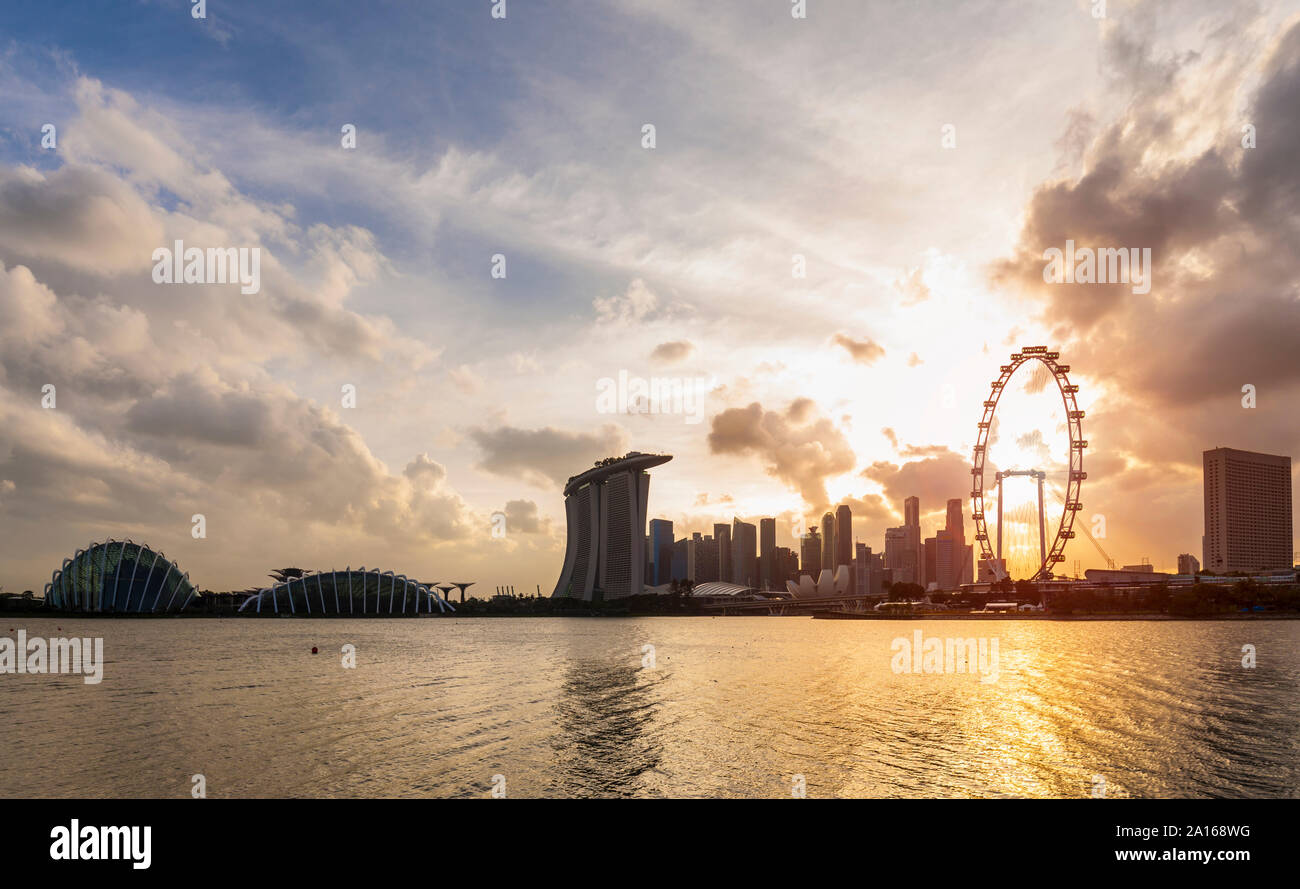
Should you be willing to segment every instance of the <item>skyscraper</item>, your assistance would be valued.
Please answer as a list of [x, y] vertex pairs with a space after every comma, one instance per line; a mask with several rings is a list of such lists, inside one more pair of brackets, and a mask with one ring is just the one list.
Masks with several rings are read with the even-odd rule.
[[1177, 560], [1178, 574], [1192, 575], [1200, 572], [1200, 565], [1198, 560], [1191, 554], [1180, 554]]
[[697, 583], [711, 582], [719, 580], [719, 557], [715, 537], [705, 534], [700, 541], [696, 556], [696, 574], [695, 579]]
[[909, 551], [908, 544], [908, 535], [906, 527], [888, 528], [885, 533], [885, 568], [890, 571], [893, 582], [915, 582], [916, 570], [916, 554]]
[[946, 520], [946, 529], [954, 535], [954, 539], [964, 542], [964, 517], [963, 500], [954, 498], [947, 501]]
[[552, 596], [569, 596], [590, 601], [641, 594], [643, 588], [649, 475], [647, 469], [668, 462], [673, 457], [632, 452], [622, 457], [602, 460], [595, 467], [569, 479], [564, 488], [567, 527], [566, 560]]
[[714, 538], [718, 556], [718, 580], [722, 582], [733, 582], [732, 558], [731, 529], [730, 525], [723, 523], [714, 523]]
[[765, 590], [778, 589], [775, 578], [777, 572], [776, 543], [776, 519], [772, 517], [760, 518], [759, 529], [760, 574], [759, 583], [760, 587]]
[[904, 526], [905, 538], [903, 562], [901, 566], [902, 576], [896, 568], [894, 575], [895, 582], [909, 582], [921, 584], [924, 580], [923, 558], [919, 517], [919, 498], [915, 496], [904, 499]]
[[649, 522], [651, 546], [652, 584], [657, 585], [668, 583], [672, 578], [672, 568], [674, 539], [673, 524], [670, 520], [654, 519]]
[[757, 528], [752, 524], [737, 519], [733, 519], [732, 534], [732, 557], [733, 583], [756, 587], [760, 585], [757, 575]]
[[954, 542], [954, 566], [950, 589], [954, 589], [963, 584], [973, 583], [974, 567], [973, 545], [967, 545], [964, 536], [964, 500], [957, 498], [947, 500], [946, 529]]
[[853, 565], [854, 555], [852, 525], [852, 515], [849, 505], [842, 504], [836, 509], [835, 533], [836, 568], [840, 565]]
[[1293, 564], [1291, 459], [1286, 457], [1218, 447], [1203, 453], [1204, 515], [1203, 565], [1206, 570], [1218, 573], [1291, 568]]
[[799, 575], [809, 575], [814, 581], [818, 578], [822, 565], [821, 561], [822, 545], [817, 529], [814, 527], [809, 529], [808, 533], [801, 538], [800, 567]]
[[821, 564], [823, 568], [834, 571], [836, 564], [835, 516], [829, 511], [823, 515], [821, 522], [822, 546]]

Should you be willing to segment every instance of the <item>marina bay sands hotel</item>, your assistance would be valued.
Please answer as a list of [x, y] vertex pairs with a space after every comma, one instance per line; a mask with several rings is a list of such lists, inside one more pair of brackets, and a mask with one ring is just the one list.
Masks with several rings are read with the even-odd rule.
[[594, 601], [637, 595], [643, 592], [649, 479], [648, 469], [668, 462], [672, 456], [630, 452], [624, 456], [603, 459], [591, 469], [569, 479], [564, 489], [567, 523], [567, 542], [564, 567], [552, 596], [565, 596]]

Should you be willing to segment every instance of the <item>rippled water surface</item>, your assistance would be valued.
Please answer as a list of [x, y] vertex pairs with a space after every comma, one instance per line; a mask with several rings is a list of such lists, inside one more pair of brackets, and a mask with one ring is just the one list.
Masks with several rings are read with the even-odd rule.
[[[792, 618], [277, 620], [7, 620], [0, 634], [104, 636], [106, 678], [97, 687], [68, 676], [0, 675], [0, 796], [189, 796], [191, 775], [204, 774], [209, 796], [485, 796], [499, 774], [510, 796], [668, 796], [789, 797], [794, 775], [804, 775], [808, 796], [1089, 796], [1103, 779], [1107, 797], [1297, 797], [1300, 790], [1300, 622], [828, 621]], [[970, 675], [914, 675], [893, 673], [891, 641], [919, 629], [928, 637], [980, 636], [998, 639], [999, 669], [996, 683]], [[357, 669], [342, 668], [340, 648], [355, 644]], [[1242, 668], [1242, 646], [1256, 646], [1258, 667]]]

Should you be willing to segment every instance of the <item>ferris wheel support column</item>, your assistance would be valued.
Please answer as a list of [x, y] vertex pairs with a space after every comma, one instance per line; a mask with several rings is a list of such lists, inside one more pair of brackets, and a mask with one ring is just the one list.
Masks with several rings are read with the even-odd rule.
[[1045, 537], [1045, 525], [1043, 503], [1043, 486], [1045, 474], [1040, 472], [1037, 476], [1038, 498], [1038, 514], [1040, 537], [1040, 564], [1047, 564], [1047, 553]]
[[997, 564], [1002, 566], [1003, 562], [1002, 542], [1003, 538], [1003, 511], [1002, 507], [1003, 501], [1003, 480], [1002, 473], [998, 472], [996, 477], [997, 489]]

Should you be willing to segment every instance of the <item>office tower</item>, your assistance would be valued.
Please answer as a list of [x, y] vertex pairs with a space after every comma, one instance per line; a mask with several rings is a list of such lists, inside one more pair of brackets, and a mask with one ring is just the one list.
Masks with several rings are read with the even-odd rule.
[[672, 549], [671, 570], [668, 580], [663, 582], [680, 581], [696, 581], [695, 574], [697, 567], [698, 540], [694, 538], [683, 538], [673, 542]]
[[1204, 514], [1203, 562], [1205, 570], [1220, 573], [1291, 568], [1293, 564], [1291, 464], [1289, 456], [1278, 456], [1226, 448], [1217, 448], [1203, 452]]
[[757, 575], [757, 530], [755, 525], [734, 518], [732, 528], [732, 558], [733, 582], [745, 586], [759, 586]]
[[1200, 563], [1192, 554], [1179, 554], [1177, 561], [1177, 569], [1179, 574], [1190, 575], [1198, 574], [1200, 571]]
[[870, 549], [864, 544], [855, 542], [855, 555], [853, 567], [853, 587], [856, 595], [865, 596], [868, 591], [869, 567], [869, 559]]
[[823, 516], [821, 522], [822, 546], [821, 563], [824, 570], [828, 568], [833, 571], [836, 566], [835, 561], [836, 554], [835, 545], [835, 519], [833, 514], [828, 511]]
[[963, 499], [948, 499], [946, 513], [946, 529], [953, 534], [955, 539], [964, 543], [964, 518]]
[[884, 582], [886, 578], [885, 562], [883, 553], [873, 553], [870, 547], [867, 547], [867, 596], [882, 596], [884, 592]]
[[808, 575], [815, 581], [819, 576], [822, 565], [821, 561], [822, 543], [816, 528], [809, 528], [808, 534], [801, 538], [801, 550], [800, 575]]
[[652, 569], [653, 585], [659, 585], [667, 583], [672, 579], [671, 571], [674, 541], [673, 524], [670, 520], [656, 519], [649, 521], [652, 557]]
[[960, 499], [949, 499], [947, 503], [946, 516], [946, 528], [954, 542], [954, 567], [953, 574], [948, 580], [951, 585], [944, 589], [955, 589], [961, 585], [973, 582], [974, 568], [973, 545], [966, 545], [964, 534], [964, 501]]
[[731, 531], [730, 525], [723, 523], [714, 523], [714, 535], [715, 543], [718, 553], [718, 580], [722, 582], [733, 582]]
[[914, 582], [916, 564], [913, 553], [909, 552], [908, 539], [908, 529], [904, 527], [888, 528], [885, 533], [885, 568], [890, 571], [894, 582]]
[[694, 532], [691, 537], [694, 544], [694, 567], [691, 577], [696, 583], [710, 582], [717, 580], [718, 560], [715, 543], [713, 537], [708, 535], [703, 535], [699, 532]]
[[843, 565], [848, 566], [850, 577], [849, 589], [853, 590], [856, 586], [854, 566], [854, 540], [852, 532], [852, 515], [849, 506], [842, 504], [836, 509], [835, 518], [835, 539], [836, 567]]
[[922, 545], [922, 562], [923, 568], [921, 584], [927, 588], [931, 582], [939, 582], [937, 564], [938, 542], [937, 538], [927, 538]]
[[760, 531], [760, 574], [759, 587], [765, 590], [771, 590], [783, 588], [784, 584], [778, 586], [775, 582], [776, 564], [776, 518], [769, 517], [760, 519], [759, 527]]
[[797, 579], [799, 562], [797, 554], [790, 547], [777, 547], [775, 556], [776, 564], [773, 579], [773, 589], [782, 589], [786, 587], [787, 581]]
[[899, 571], [895, 571], [895, 582], [910, 582], [919, 584], [923, 582], [923, 558], [919, 517], [919, 497], [914, 496], [904, 499], [905, 555], [902, 566], [903, 574], [900, 578]]
[[647, 469], [668, 462], [673, 457], [632, 452], [623, 457], [604, 459], [593, 468], [569, 479], [564, 489], [567, 529], [565, 564], [552, 596], [568, 596], [592, 601], [636, 595], [642, 593], [649, 478]]

